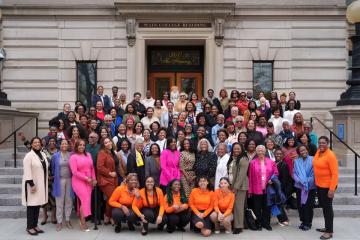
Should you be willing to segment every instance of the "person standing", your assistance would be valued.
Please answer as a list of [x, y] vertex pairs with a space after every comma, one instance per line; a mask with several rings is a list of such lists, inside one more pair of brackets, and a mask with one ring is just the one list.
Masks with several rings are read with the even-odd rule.
[[229, 155], [227, 152], [227, 147], [226, 143], [220, 143], [217, 149], [217, 164], [215, 176], [215, 181], [214, 188], [217, 189], [219, 188], [220, 180], [220, 179], [224, 177], [228, 177], [227, 164], [229, 160]]
[[134, 150], [132, 150], [128, 156], [126, 166], [127, 173], [136, 173], [139, 181], [140, 187], [144, 187], [145, 181], [145, 161], [142, 151], [143, 153], [143, 139], [139, 138], [135, 140], [135, 145]]
[[294, 178], [295, 182], [296, 194], [298, 201], [298, 210], [301, 224], [299, 228], [305, 231], [310, 230], [312, 226], [313, 212], [313, 207], [315, 196], [315, 191], [314, 172], [312, 164], [313, 158], [312, 156], [309, 156], [308, 150], [306, 145], [298, 145], [297, 149], [299, 157], [295, 160], [294, 167]]
[[181, 182], [183, 186], [185, 193], [186, 197], [189, 197], [190, 193], [193, 188], [195, 184], [195, 178], [196, 176], [193, 168], [195, 161], [195, 152], [191, 145], [191, 141], [189, 139], [185, 139], [181, 144], [180, 155], [180, 161], [179, 166], [180, 164], [181, 178]]
[[56, 205], [56, 215], [57, 225], [56, 230], [59, 231], [62, 229], [63, 215], [65, 211], [66, 228], [73, 229], [70, 219], [71, 214], [72, 210], [72, 206], [73, 194], [71, 184], [71, 171], [69, 165], [70, 154], [68, 150], [69, 148], [69, 144], [67, 140], [63, 139], [60, 144], [60, 151], [56, 153], [52, 156], [51, 163], [51, 170], [54, 176], [54, 179], [52, 195], [55, 197]]
[[215, 176], [217, 164], [217, 157], [215, 153], [214, 153], [210, 144], [208, 140], [204, 138], [198, 142], [198, 154], [196, 154], [196, 157], [195, 162], [193, 167], [195, 174], [196, 177], [205, 176], [208, 180], [210, 189], [214, 189]]
[[85, 140], [79, 139], [75, 144], [74, 148], [74, 152], [71, 156], [69, 161], [70, 167], [72, 174], [72, 188], [78, 199], [78, 212], [80, 219], [80, 229], [87, 232], [90, 231], [86, 223], [85, 218], [91, 214], [91, 199], [92, 191], [93, 187], [97, 184], [93, 162], [91, 155], [85, 152]]
[[155, 186], [159, 187], [160, 185], [160, 175], [161, 171], [160, 160], [160, 148], [158, 144], [154, 143], [152, 143], [150, 147], [149, 153], [145, 160], [145, 178], [151, 177], [153, 178], [155, 182]]
[[28, 234], [33, 235], [38, 235], [39, 233], [43, 233], [45, 232], [38, 227], [38, 221], [40, 206], [48, 202], [48, 162], [45, 154], [41, 150], [41, 139], [38, 137], [34, 137], [30, 142], [31, 147], [31, 151], [26, 154], [23, 161], [22, 193], [22, 205], [26, 206], [27, 216], [27, 226], [26, 230]]
[[332, 203], [333, 201], [335, 191], [337, 187], [338, 181], [338, 162], [336, 157], [334, 153], [328, 148], [329, 140], [326, 136], [321, 136], [318, 141], [318, 150], [314, 157], [313, 162], [315, 181], [317, 188], [320, 206], [322, 208], [325, 221], [325, 228], [317, 229], [316, 230], [324, 234], [319, 238], [324, 239], [328, 239], [332, 238], [333, 234], [333, 220], [334, 216]]
[[104, 94], [104, 90], [103, 86], [98, 86], [97, 89], [97, 94], [93, 95], [92, 98], [92, 106], [95, 106], [99, 100], [101, 102], [105, 111], [107, 111], [109, 110], [111, 106], [111, 102], [109, 97], [108, 96]]
[[161, 170], [160, 179], [160, 185], [162, 189], [165, 193], [166, 187], [171, 180], [176, 179], [180, 180], [180, 168], [179, 164], [180, 158], [180, 153], [177, 149], [176, 142], [175, 138], [171, 137], [167, 139], [166, 149], [165, 149], [161, 152], [160, 159]]
[[244, 227], [244, 217], [245, 203], [247, 192], [249, 185], [249, 181], [247, 173], [248, 173], [249, 162], [249, 158], [247, 156], [243, 145], [239, 143], [234, 143], [232, 147], [232, 151], [227, 165], [228, 171], [229, 180], [232, 188], [235, 194], [234, 213], [234, 225], [233, 234], [239, 234]]

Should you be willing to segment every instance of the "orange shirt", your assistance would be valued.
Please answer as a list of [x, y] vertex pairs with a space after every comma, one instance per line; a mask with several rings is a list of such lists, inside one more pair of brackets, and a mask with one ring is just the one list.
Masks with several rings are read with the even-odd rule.
[[174, 208], [171, 206], [175, 205], [180, 206], [178, 207], [182, 206], [186, 209], [188, 208], [188, 204], [184, 203], [181, 203], [180, 197], [180, 193], [174, 194], [173, 192], [173, 201], [172, 205], [169, 205], [168, 201], [167, 200], [167, 195], [165, 195], [164, 200], [164, 204], [165, 212], [168, 213], [172, 213], [174, 212]]
[[194, 188], [191, 192], [189, 198], [189, 205], [191, 209], [196, 215], [200, 214], [200, 211], [204, 211], [205, 216], [206, 216], [212, 212], [213, 208], [213, 192], [208, 190], [204, 191], [203, 191], [199, 188]]
[[329, 149], [327, 149], [324, 153], [320, 153], [319, 149], [315, 155], [313, 159], [313, 165], [315, 180], [315, 184], [320, 187], [323, 188], [328, 188], [331, 190], [335, 190], [337, 186], [338, 182], [338, 162], [334, 153]]
[[155, 208], [159, 206], [159, 216], [163, 216], [164, 212], [164, 197], [161, 189], [156, 187], [157, 199], [156, 201], [155, 195], [150, 195], [149, 193], [147, 198], [146, 200], [145, 188], [144, 188], [140, 190], [140, 198], [135, 198], [132, 204], [132, 208], [135, 213], [137, 216], [141, 216], [142, 213], [139, 211], [144, 207], [151, 208]]
[[109, 205], [113, 207], [119, 208], [123, 205], [127, 207], [131, 207], [133, 201], [135, 197], [135, 195], [129, 192], [128, 188], [126, 184], [122, 184], [115, 189], [111, 196], [109, 200]]
[[230, 191], [226, 193], [224, 193], [220, 190], [222, 189], [217, 189], [214, 193], [214, 209], [216, 212], [220, 212], [224, 214], [224, 217], [229, 216], [232, 212], [234, 204], [235, 199], [235, 195], [234, 193]]

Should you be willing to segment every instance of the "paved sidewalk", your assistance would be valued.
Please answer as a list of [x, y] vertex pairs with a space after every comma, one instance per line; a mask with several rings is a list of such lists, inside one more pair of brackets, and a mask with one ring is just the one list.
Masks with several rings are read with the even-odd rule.
[[[32, 239], [43, 240], [79, 240], [83, 239], [90, 240], [112, 240], [119, 239], [124, 240], [147, 239], [155, 239], [166, 238], [166, 240], [199, 239], [205, 239], [199, 235], [188, 231], [184, 233], [178, 232], [171, 234], [165, 232], [159, 232], [153, 229], [154, 225], [151, 226], [149, 235], [142, 237], [138, 228], [135, 232], [129, 232], [125, 226], [120, 234], [115, 234], [112, 226], [99, 226], [99, 231], [92, 230], [89, 232], [82, 232], [79, 230], [78, 223], [75, 219], [72, 222], [74, 226], [73, 230], [64, 229], [60, 232], [56, 232], [55, 225], [49, 223], [40, 227], [47, 232], [37, 236], [30, 236], [25, 231], [26, 219], [0, 219], [0, 240], [28, 240]], [[291, 226], [285, 227], [281, 227], [274, 222], [272, 224], [274, 230], [270, 232], [265, 230], [259, 231], [252, 231], [248, 230], [238, 235], [228, 234], [222, 233], [218, 235], [213, 234], [209, 239], [250, 240], [306, 240], [319, 239], [320, 235], [315, 229], [323, 226], [323, 218], [317, 218], [313, 220], [313, 229], [307, 232], [303, 232], [297, 228], [299, 222], [297, 218], [291, 218]], [[360, 239], [360, 218], [335, 218], [334, 228], [335, 230], [334, 239], [339, 240], [353, 240]]]

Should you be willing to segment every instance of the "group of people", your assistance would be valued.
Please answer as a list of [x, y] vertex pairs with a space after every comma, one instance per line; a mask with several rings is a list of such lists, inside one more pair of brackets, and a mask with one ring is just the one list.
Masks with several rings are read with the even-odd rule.
[[207, 92], [207, 96], [199, 99], [195, 92], [186, 93], [177, 91], [165, 92], [162, 99], [153, 99], [149, 90], [141, 100], [141, 93], [134, 93], [132, 101], [128, 102], [125, 94], [118, 95], [118, 87], [112, 87], [112, 97], [104, 95], [104, 88], [100, 85], [89, 109], [80, 101], [76, 101], [74, 112], [69, 103], [64, 104], [63, 111], [49, 121], [49, 133], [43, 138], [35, 137], [28, 141], [20, 136], [30, 150], [24, 159], [22, 202], [27, 208], [27, 231], [31, 236], [44, 232], [38, 226], [39, 210], [43, 208], [46, 223], [48, 209], [52, 208], [56, 230], [61, 231], [62, 227], [73, 228], [70, 218], [74, 205], [80, 220], [80, 230], [89, 231], [87, 221], [92, 214], [103, 217], [104, 225], [111, 224], [115, 226], [115, 232], [120, 232], [124, 223], [133, 232], [136, 225], [141, 225], [141, 235], [147, 235], [150, 223], [171, 233], [176, 230], [185, 231], [185, 227], [190, 223], [190, 229], [205, 236], [220, 232], [222, 225], [226, 233], [239, 234], [245, 228], [256, 230], [272, 230], [270, 223], [271, 216], [276, 216], [280, 226], [290, 225], [285, 209], [292, 208], [298, 209], [301, 224], [299, 228], [304, 231], [311, 230], [314, 204], [318, 200], [323, 210], [326, 228], [316, 229], [322, 233], [321, 240], [333, 237], [333, 215], [332, 202], [338, 181], [338, 167], [335, 155], [328, 147], [329, 139], [325, 136], [317, 137], [310, 123], [304, 121], [301, 111], [301, 104], [294, 92], [278, 95], [274, 90], [268, 98], [261, 92], [256, 100], [250, 92], [231, 91], [230, 98], [225, 88], [220, 91], [218, 99], [211, 88]]

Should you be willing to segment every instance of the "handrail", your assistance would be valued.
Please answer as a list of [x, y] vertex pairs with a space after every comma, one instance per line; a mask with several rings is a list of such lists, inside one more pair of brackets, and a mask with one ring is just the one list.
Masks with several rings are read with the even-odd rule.
[[311, 117], [310, 120], [311, 124], [313, 123], [313, 119], [317, 120], [322, 126], [330, 132], [330, 149], [332, 150], [333, 141], [332, 140], [332, 136], [336, 136], [334, 137], [345, 146], [354, 154], [355, 160], [354, 164], [355, 166], [355, 193], [356, 197], [358, 195], [357, 186], [358, 185], [357, 180], [357, 161], [360, 157], [359, 153], [358, 153], [346, 143], [336, 134], [329, 128], [319, 119], [316, 117]]
[[[14, 151], [14, 168], [18, 167], [17, 166], [17, 140], [16, 135], [17, 131], [18, 131], [28, 123], [34, 119], [34, 117], [31, 117], [25, 122], [17, 128], [4, 139], [0, 142], [0, 145], [7, 141], [11, 136], [14, 136], [14, 143], [13, 147]], [[39, 118], [35, 117], [36, 123], [36, 137], [38, 134], [38, 119]]]

